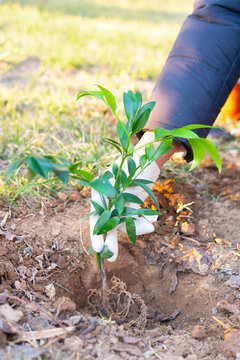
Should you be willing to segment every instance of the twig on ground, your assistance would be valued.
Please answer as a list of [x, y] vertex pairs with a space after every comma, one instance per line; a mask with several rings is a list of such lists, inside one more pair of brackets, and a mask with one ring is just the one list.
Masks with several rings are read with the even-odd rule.
[[220, 320], [214, 316], [211, 317], [220, 325], [229, 332], [232, 333], [233, 333], [235, 332], [231, 329], [225, 324]]
[[73, 294], [73, 292], [69, 290], [62, 285], [56, 282], [53, 282], [53, 284], [54, 284], [61, 288], [70, 294]]

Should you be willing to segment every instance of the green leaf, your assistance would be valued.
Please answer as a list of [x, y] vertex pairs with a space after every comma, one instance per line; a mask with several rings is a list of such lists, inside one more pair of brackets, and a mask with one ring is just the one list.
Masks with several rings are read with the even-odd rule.
[[102, 250], [100, 254], [101, 257], [105, 259], [111, 258], [114, 254], [108, 247], [107, 245], [104, 245]]
[[121, 215], [122, 211], [123, 213], [124, 207], [124, 198], [121, 194], [115, 204], [115, 207], [119, 215]]
[[132, 132], [134, 134], [142, 130], [146, 124], [148, 120], [150, 114], [154, 107], [156, 103], [157, 102], [154, 101], [147, 103], [143, 106], [142, 106], [137, 115], [135, 120], [134, 120]]
[[[133, 103], [132, 99], [130, 95], [124, 92], [123, 95], [123, 100], [125, 113], [128, 120], [132, 120], [134, 115], [134, 112]], [[130, 129], [127, 130], [130, 131]]]
[[120, 141], [125, 149], [126, 149], [128, 142], [128, 136], [129, 136], [126, 132], [124, 128], [122, 123], [119, 120], [117, 123], [117, 130]]
[[115, 141], [108, 138], [105, 138], [104, 141], [108, 143], [117, 149], [120, 153], [121, 155], [122, 153], [122, 148], [121, 150], [122, 144], [119, 143]]
[[96, 261], [99, 269], [101, 270], [101, 264], [100, 257], [100, 253], [96, 253]]
[[204, 146], [201, 142], [201, 140], [193, 139], [189, 139], [190, 144], [192, 148], [193, 154], [193, 162], [189, 170], [190, 171], [197, 167], [203, 159], [205, 154], [205, 148]]
[[26, 158], [21, 158], [23, 159], [19, 159], [12, 162], [10, 164], [7, 168], [4, 175], [4, 180], [7, 181], [20, 166], [22, 164], [25, 159]]
[[52, 168], [52, 170], [59, 179], [65, 184], [69, 183], [68, 182], [69, 174], [69, 172], [68, 168], [67, 168], [63, 165], [57, 164], [59, 165], [54, 165]]
[[127, 95], [131, 98], [133, 105], [133, 113], [135, 118], [135, 114], [137, 113], [141, 106], [142, 99], [139, 98], [141, 97], [133, 92], [134, 91], [129, 90], [127, 93]]
[[116, 195], [116, 191], [112, 185], [108, 180], [103, 177], [99, 177], [95, 179], [88, 183], [88, 185], [100, 193], [109, 197], [113, 197]]
[[92, 200], [90, 200], [90, 201], [94, 207], [98, 215], [100, 215], [104, 212], [104, 208], [100, 205], [94, 201]]
[[201, 125], [199, 124], [192, 124], [190, 125], [189, 125], [182, 127], [182, 129], [191, 130], [202, 128], [212, 128], [216, 129], [223, 130], [223, 128], [216, 126]]
[[109, 210], [105, 210], [99, 217], [96, 223], [93, 231], [93, 235], [99, 234], [98, 233], [99, 231], [104, 224], [109, 220], [111, 215], [111, 211]]
[[135, 97], [137, 101], [137, 109], [139, 110], [141, 108], [142, 102], [142, 95], [138, 90], [135, 95]]
[[140, 157], [140, 162], [141, 168], [143, 168], [147, 161], [147, 157], [145, 154]]
[[136, 167], [136, 164], [134, 160], [130, 157], [128, 157], [127, 160], [128, 170], [129, 174], [130, 174], [135, 171]]
[[70, 172], [71, 172], [80, 176], [80, 177], [84, 177], [83, 178], [90, 181], [94, 179], [94, 178], [91, 174], [86, 171], [82, 170], [78, 170], [71, 166], [69, 168]]
[[128, 156], [132, 156], [134, 154], [132, 154], [134, 151], [134, 145], [131, 143], [130, 142], [128, 149], [128, 154], [129, 152]]
[[135, 203], [139, 204], [144, 205], [144, 203], [140, 198], [135, 195], [130, 193], [125, 192], [122, 194], [125, 201], [128, 202]]
[[165, 129], [161, 128], [155, 128], [154, 131], [155, 136], [155, 140], [168, 136], [173, 137], [180, 137], [188, 139], [191, 138], [199, 138], [199, 136], [195, 133], [194, 132], [187, 129], [182, 128], [178, 128], [170, 130]]
[[155, 139], [156, 140], [160, 138], [162, 138], [170, 135], [170, 131], [169, 130], [158, 127], [154, 129]]
[[112, 166], [112, 171], [114, 175], [115, 179], [117, 176], [119, 168], [117, 164], [115, 163], [113, 163]]
[[162, 140], [160, 144], [157, 148], [153, 157], [153, 160], [155, 160], [157, 159], [168, 152], [168, 151], [172, 149], [171, 142], [172, 144], [172, 140], [171, 138], [167, 138], [163, 140]]
[[105, 234], [106, 233], [113, 229], [118, 225], [120, 221], [120, 217], [118, 216], [114, 216], [116, 217], [112, 217], [101, 227], [97, 233], [97, 235]]
[[54, 164], [49, 161], [49, 160], [45, 158], [29, 156], [26, 159], [27, 162], [32, 171], [33, 171], [37, 174], [42, 176], [47, 179], [49, 171], [51, 170]]
[[120, 220], [119, 224], [126, 222], [127, 217], [126, 219], [126, 217], [121, 217]]
[[145, 184], [153, 184], [154, 182], [148, 180], [142, 179], [135, 179], [129, 186], [129, 187], [133, 187], [141, 185], [140, 184], [140, 183]]
[[147, 110], [150, 110], [150, 112], [152, 111], [156, 103], [155, 101], [150, 101], [152, 102], [149, 102], [142, 106], [138, 113], [136, 120]]
[[142, 189], [146, 191], [148, 195], [152, 198], [158, 209], [160, 210], [158, 202], [156, 197], [152, 190], [146, 185], [140, 182], [139, 185], [141, 188], [142, 186]]
[[199, 138], [199, 136], [194, 132], [190, 130], [188, 130], [181, 128], [177, 128], [172, 130], [171, 129], [170, 135], [176, 137], [180, 137], [184, 138], [189, 139]]
[[150, 209], [136, 209], [132, 211], [127, 214], [136, 215], [144, 215], [149, 216], [154, 215], [158, 215], [162, 214], [158, 211], [157, 211]]
[[102, 86], [97, 84], [98, 88], [102, 91], [103, 96], [105, 97], [106, 102], [109, 106], [111, 109], [113, 113], [115, 113], [116, 107], [116, 101], [114, 95], [107, 89]]
[[145, 152], [148, 159], [149, 160], [151, 160], [155, 153], [155, 151], [154, 147], [152, 143], [150, 143], [146, 145], [145, 148]]
[[77, 96], [76, 102], [77, 101], [81, 98], [85, 96], [89, 96], [87, 95], [93, 96], [99, 98], [105, 102], [105, 100], [103, 96], [101, 91], [82, 91], [78, 93]]
[[105, 171], [103, 175], [104, 178], [108, 180], [111, 178], [113, 178], [113, 174], [109, 171]]
[[90, 186], [90, 182], [85, 180], [78, 179], [77, 181], [76, 179], [76, 183], [83, 186]]
[[217, 149], [213, 143], [206, 139], [202, 139], [201, 137], [201, 142], [205, 147], [208, 153], [216, 165], [218, 169], [218, 170], [220, 174], [222, 169], [221, 164], [221, 159]]
[[127, 215], [126, 223], [126, 227], [127, 233], [131, 242], [135, 245], [136, 243], [136, 229], [134, 221], [132, 217], [128, 216]]
[[88, 255], [91, 255], [92, 254], [94, 250], [92, 245], [91, 245], [88, 250]]
[[123, 189], [125, 187], [127, 179], [127, 176], [124, 170], [122, 169], [120, 173], [120, 179]]
[[143, 129], [147, 122], [149, 118], [151, 111], [150, 109], [146, 109], [142, 114], [135, 119], [132, 129], [132, 133], [134, 134], [137, 133]]
[[132, 124], [141, 106], [142, 102], [142, 96], [140, 92], [137, 92], [135, 95], [132, 91], [128, 91], [128, 94], [124, 93], [124, 99], [123, 97], [124, 102], [124, 106], [126, 115], [128, 119], [128, 121], [126, 125], [126, 129], [130, 132], [132, 131]]

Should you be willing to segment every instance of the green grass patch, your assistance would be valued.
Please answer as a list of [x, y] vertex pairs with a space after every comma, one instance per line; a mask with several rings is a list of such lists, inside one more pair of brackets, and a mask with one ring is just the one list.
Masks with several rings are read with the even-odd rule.
[[[111, 116], [103, 105], [90, 98], [76, 105], [75, 98], [78, 91], [92, 89], [94, 83], [101, 83], [116, 94], [118, 103], [121, 102], [122, 92], [131, 89], [140, 90], [146, 100], [173, 44], [182, 23], [192, 8], [194, 2], [187, 0], [180, 1], [174, 0], [156, 0], [150, 4], [142, 0], [88, 0], [84, 1], [74, 0], [24, 0], [0, 2], [0, 104], [1, 108], [0, 147], [0, 170], [4, 171], [9, 162], [23, 155], [51, 155], [64, 157], [72, 161], [82, 161], [82, 168], [95, 174], [99, 165], [105, 166], [112, 161], [116, 152], [102, 141], [103, 135], [114, 135], [115, 127], [111, 121]], [[37, 56], [41, 61], [41, 67], [31, 74], [20, 73], [8, 75], [20, 79], [15, 88], [7, 88], [6, 72], [30, 56]], [[22, 193], [33, 195], [34, 190], [27, 186], [27, 181], [20, 177], [12, 180], [9, 185], [3, 184], [0, 188], [0, 194], [9, 196], [11, 186], [17, 191], [22, 188]], [[53, 189], [54, 180], [46, 185]], [[45, 189], [46, 183], [40, 180], [40, 185]]]

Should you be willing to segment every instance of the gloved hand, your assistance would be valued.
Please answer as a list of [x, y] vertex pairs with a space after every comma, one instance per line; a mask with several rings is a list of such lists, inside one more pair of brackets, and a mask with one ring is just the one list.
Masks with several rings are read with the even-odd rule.
[[[111, 262], [115, 261], [118, 255], [118, 249], [117, 230], [123, 233], [127, 233], [125, 223], [120, 223], [117, 227], [110, 231], [106, 234], [105, 243], [103, 235], [93, 235], [93, 230], [96, 223], [100, 215], [94, 215], [90, 217], [90, 229], [91, 239], [93, 248], [96, 252], [100, 252], [105, 244], [115, 254], [107, 260]], [[146, 216], [138, 217], [135, 223], [136, 231], [136, 235], [141, 235], [150, 233], [154, 231], [154, 227], [152, 223], [157, 220], [157, 215], [153, 216]], [[153, 188], [154, 184], [158, 178], [160, 173], [160, 169], [154, 161], [153, 163], [146, 168], [139, 176], [139, 178], [151, 181], [154, 183], [146, 185], [151, 189]], [[143, 201], [147, 198], [148, 195], [141, 187], [138, 186], [134, 187], [130, 187], [125, 190], [127, 192], [133, 194], [137, 196]], [[134, 153], [133, 159], [138, 167], [140, 156], [145, 153], [144, 149], [141, 149]], [[101, 205], [102, 207], [102, 201], [98, 192], [92, 189], [92, 200]], [[137, 204], [133, 203], [126, 203], [126, 206], [132, 207], [137, 208], [141, 207]], [[128, 170], [127, 163], [124, 163], [123, 169], [128, 176]], [[121, 160], [120, 158], [115, 162], [119, 165]], [[91, 205], [91, 211], [95, 210], [94, 209], [93, 205]], [[109, 181], [113, 183], [114, 179], [110, 179]], [[112, 170], [110, 165], [109, 171]], [[107, 198], [105, 198], [105, 199], [107, 203]]]

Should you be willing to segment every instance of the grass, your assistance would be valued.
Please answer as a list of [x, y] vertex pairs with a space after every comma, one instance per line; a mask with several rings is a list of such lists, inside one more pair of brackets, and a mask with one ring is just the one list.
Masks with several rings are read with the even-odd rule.
[[[78, 91], [92, 89], [94, 83], [100, 83], [111, 90], [116, 96], [119, 104], [121, 103], [122, 92], [131, 89], [139, 89], [147, 99], [165, 61], [183, 21], [192, 8], [194, 2], [187, 0], [180, 1], [174, 0], [156, 0], [150, 5], [142, 0], [88, 0], [84, 1], [74, 0], [40, 0], [0, 1], [0, 96], [1, 116], [0, 139], [0, 170], [3, 172], [9, 162], [16, 158], [28, 154], [48, 154], [65, 157], [71, 161], [78, 160], [82, 161], [82, 168], [87, 169], [96, 174], [99, 165], [106, 166], [115, 156], [114, 151], [107, 148], [102, 139], [104, 135], [114, 134], [115, 128], [111, 121], [111, 115], [105, 111], [105, 107], [92, 98], [85, 99], [76, 104], [75, 98]], [[8, 75], [17, 83], [16, 87], [8, 88], [1, 83], [2, 78], [6, 86], [6, 72], [17, 64], [31, 56], [38, 57], [41, 61], [41, 67], [31, 73], [18, 73]], [[1, 183], [0, 194], [13, 198], [12, 192], [19, 191], [33, 196], [34, 192], [25, 178], [14, 178], [10, 184]], [[54, 182], [47, 183], [41, 180], [38, 184], [44, 184], [52, 190]]]

